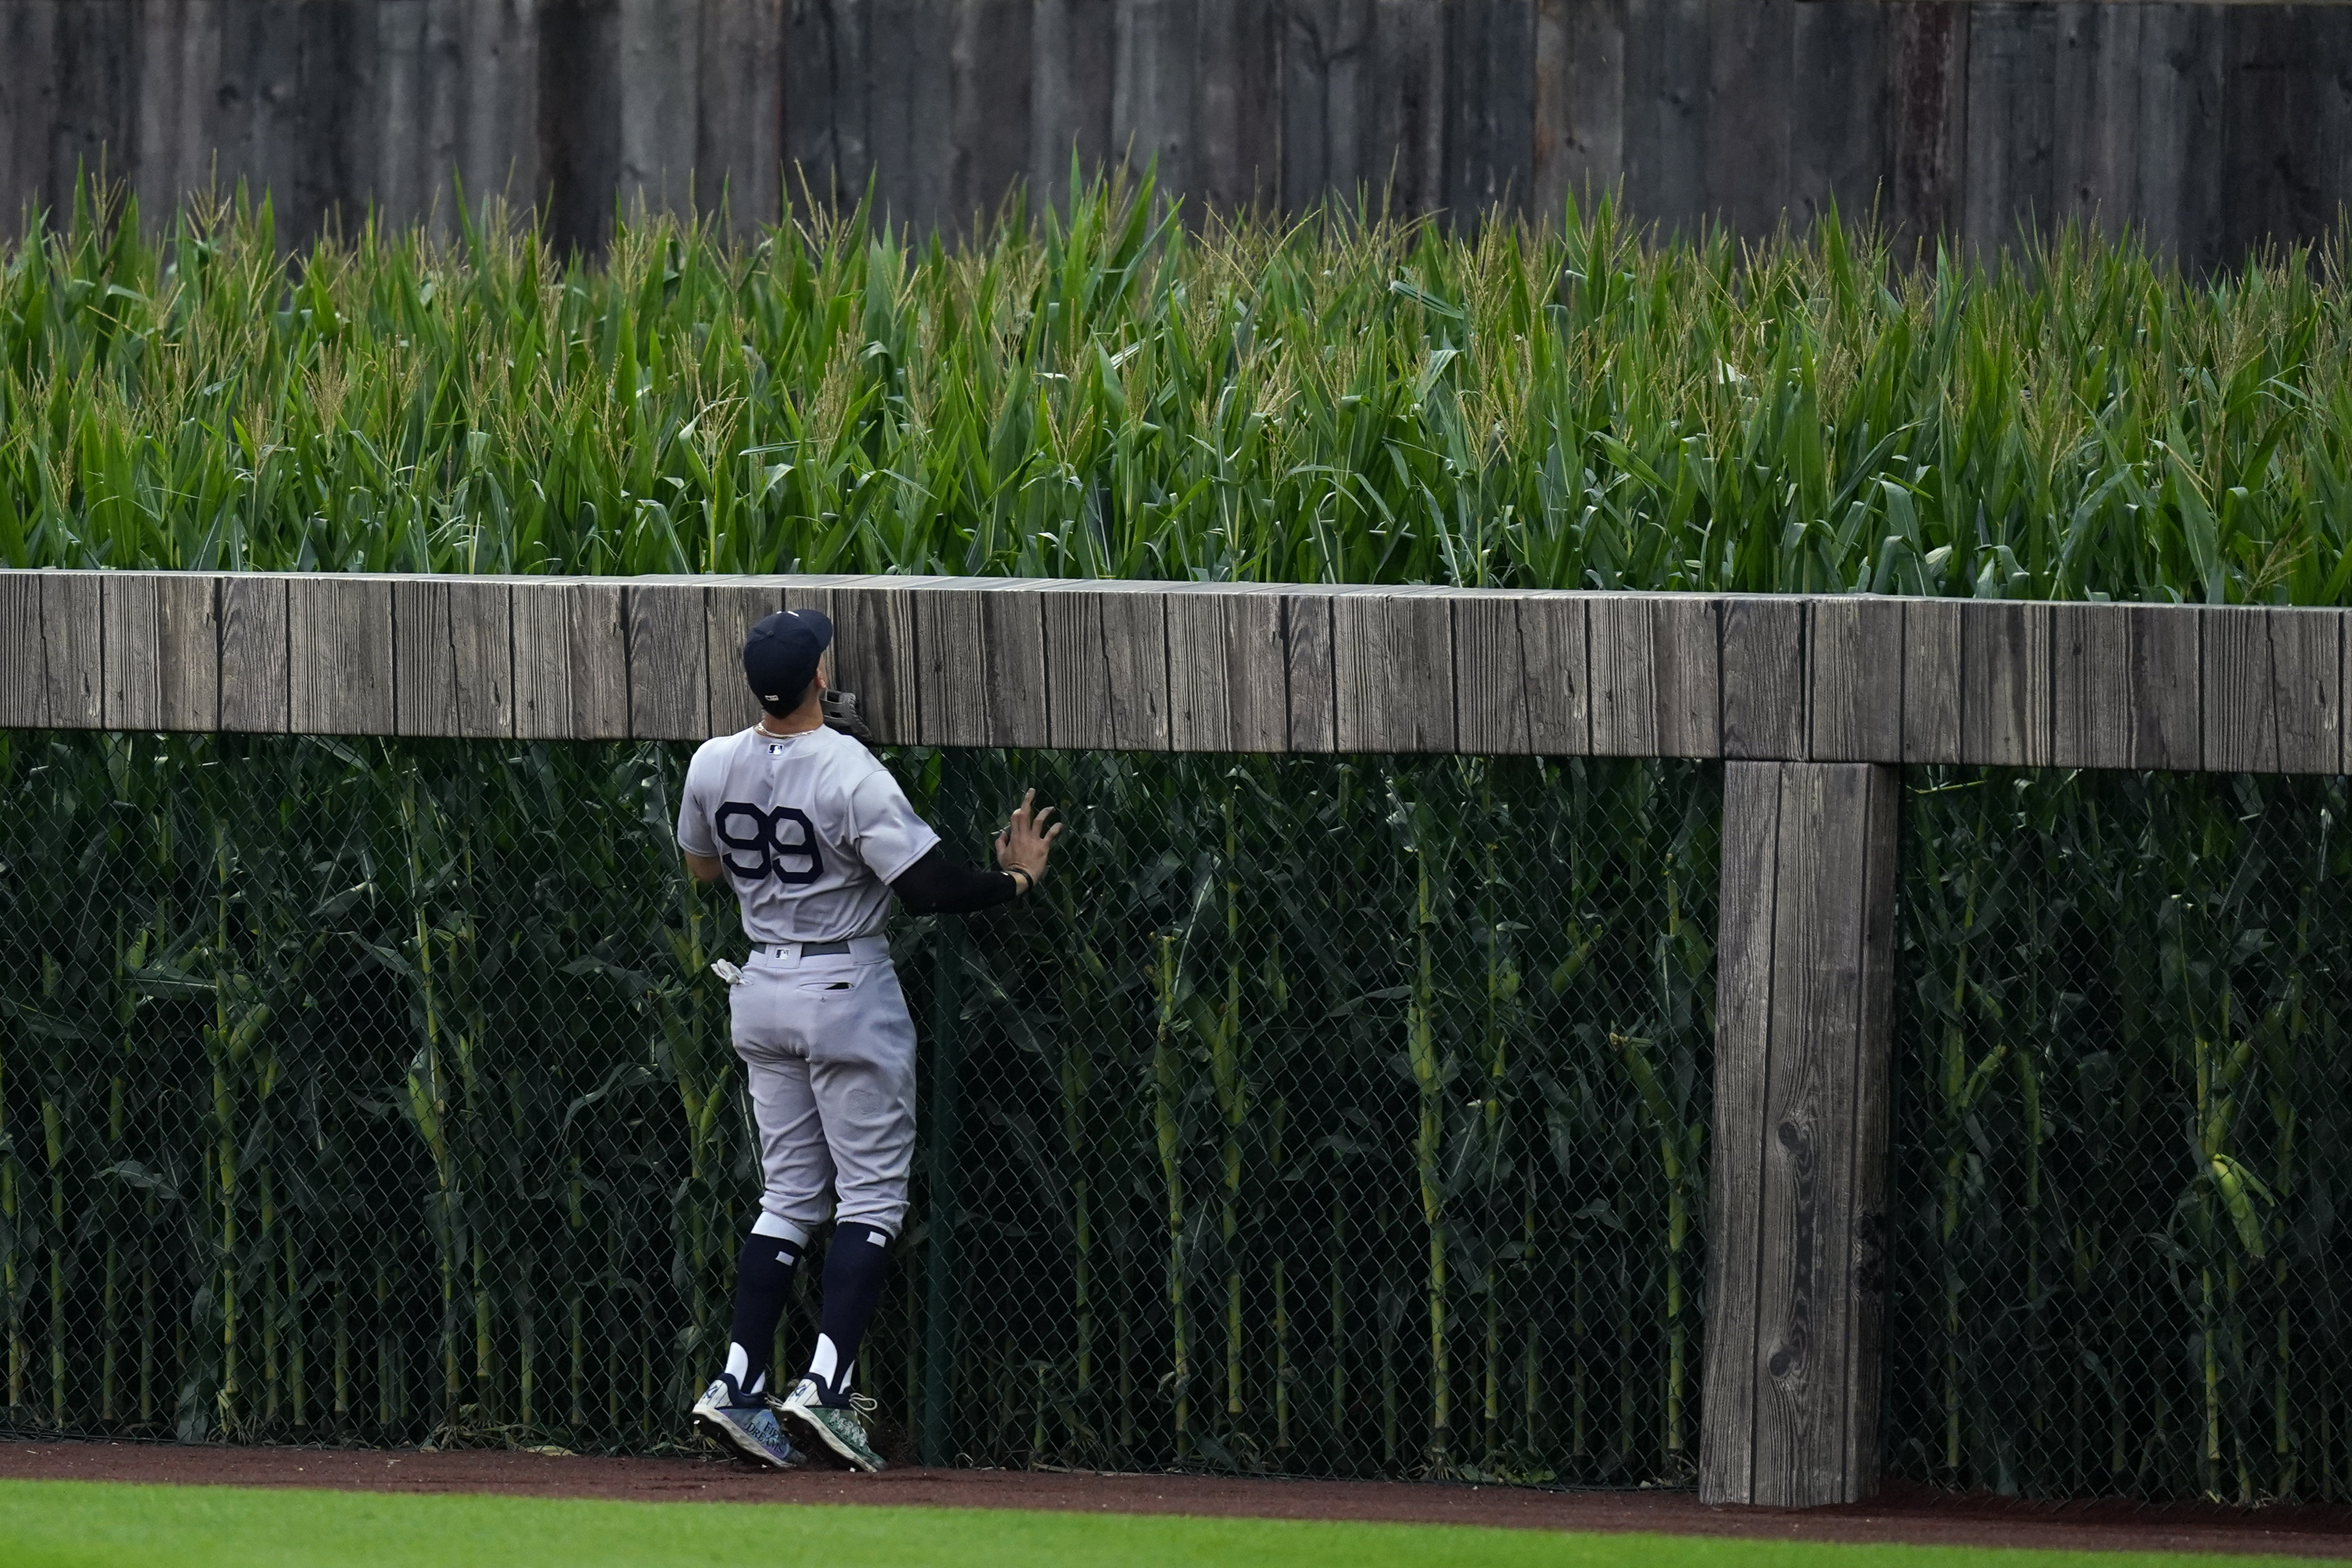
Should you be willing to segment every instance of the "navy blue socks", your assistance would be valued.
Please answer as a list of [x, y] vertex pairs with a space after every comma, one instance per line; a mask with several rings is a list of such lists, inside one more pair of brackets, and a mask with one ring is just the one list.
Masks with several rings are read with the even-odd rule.
[[730, 1384], [736, 1405], [754, 1403], [765, 1388], [772, 1347], [805, 1240], [796, 1227], [763, 1214], [748, 1236], [739, 1261], [730, 1345], [724, 1379]]
[[824, 1265], [821, 1331], [807, 1375], [815, 1383], [823, 1404], [836, 1406], [847, 1404], [853, 1370], [860, 1341], [875, 1312], [887, 1271], [889, 1233], [855, 1221], [835, 1225]]

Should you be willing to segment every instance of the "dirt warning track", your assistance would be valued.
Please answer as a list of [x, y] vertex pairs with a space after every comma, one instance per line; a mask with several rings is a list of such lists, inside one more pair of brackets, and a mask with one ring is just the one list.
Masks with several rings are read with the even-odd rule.
[[905, 1468], [869, 1477], [818, 1468], [771, 1476], [716, 1459], [562, 1457], [522, 1452], [383, 1450], [288, 1447], [236, 1447], [13, 1439], [0, 1445], [0, 1479], [308, 1488], [408, 1493], [464, 1493], [663, 1502], [713, 1501], [1005, 1508], [1075, 1511], [1462, 1524], [1574, 1531], [1630, 1531], [1807, 1541], [2276, 1554], [2352, 1558], [2352, 1506], [2293, 1506], [2247, 1511], [2207, 1504], [2143, 1505], [2121, 1500], [2044, 1504], [1896, 1484], [1872, 1503], [1797, 1511], [1704, 1506], [1687, 1492], [1561, 1491], [1432, 1483], [1288, 1480], [1196, 1476]]

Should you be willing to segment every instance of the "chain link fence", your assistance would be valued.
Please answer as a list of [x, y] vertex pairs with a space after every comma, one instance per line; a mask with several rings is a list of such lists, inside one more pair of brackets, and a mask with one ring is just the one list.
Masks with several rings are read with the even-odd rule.
[[[1720, 771], [1695, 763], [1435, 758], [1297, 759], [902, 751], [890, 760], [919, 805], [968, 858], [1027, 784], [1072, 822], [1042, 897], [993, 915], [892, 927], [924, 1049], [917, 1204], [860, 1370], [891, 1456], [979, 1464], [1203, 1468], [1622, 1485], [1685, 1481], [1696, 1452]], [[0, 737], [0, 1237], [9, 1429], [56, 1434], [659, 1449], [688, 1443], [686, 1405], [723, 1349], [732, 1262], [757, 1183], [715, 958], [742, 952], [731, 900], [681, 876], [669, 831], [687, 748], [16, 733]], [[803, 1359], [814, 1334], [812, 1267], [778, 1336], [781, 1363]]]
[[2352, 1494], [2352, 1364], [2344, 1309], [2351, 1279], [2352, 1064], [2344, 1032], [2352, 931], [2352, 859], [2345, 780], [1915, 768], [1906, 778], [1896, 1065], [1895, 1246], [1887, 1367], [1889, 1470], [1926, 1481], [2039, 1496], [2339, 1500]]

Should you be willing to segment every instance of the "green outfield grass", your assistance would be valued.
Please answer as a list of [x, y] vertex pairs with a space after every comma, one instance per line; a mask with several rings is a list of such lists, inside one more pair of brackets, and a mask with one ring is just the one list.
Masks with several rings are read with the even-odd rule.
[[2281, 1563], [2280, 1558], [1832, 1545], [1633, 1535], [1578, 1535], [1496, 1529], [909, 1508], [607, 1502], [27, 1481], [0, 1483], [0, 1560], [14, 1568], [92, 1568], [118, 1564], [251, 1568], [316, 1564], [594, 1568], [594, 1564], [822, 1563], [827, 1568], [919, 1568], [932, 1563], [971, 1568], [1055, 1568], [1066, 1564], [1251, 1564], [1509, 1568], [1639, 1563], [1644, 1568], [1770, 1568], [1804, 1563], [1948, 1568], [1997, 1555], [2004, 1568], [2095, 1563], [2105, 1568], [2139, 1564]]

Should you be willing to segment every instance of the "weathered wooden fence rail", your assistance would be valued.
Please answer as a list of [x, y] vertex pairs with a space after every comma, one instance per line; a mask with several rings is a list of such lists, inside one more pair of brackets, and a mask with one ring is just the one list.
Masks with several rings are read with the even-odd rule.
[[777, 607], [821, 606], [838, 623], [837, 683], [859, 693], [877, 741], [915, 744], [1234, 752], [1433, 752], [1697, 757], [1727, 760], [1701, 1495], [1783, 1507], [1855, 1500], [1876, 1489], [1899, 763], [2342, 773], [2347, 611], [2308, 609], [908, 577], [584, 579], [42, 571], [0, 573], [0, 726], [535, 739], [695, 739], [747, 726], [755, 715], [737, 658], [748, 625]]
[[1636, 216], [1680, 226], [1714, 214], [1753, 234], [1823, 209], [1881, 210], [1906, 231], [1999, 246], [2027, 218], [2128, 221], [2189, 265], [2235, 263], [2252, 246], [2324, 234], [2352, 190], [2352, 11], [2336, 5], [1799, 0], [12, 0], [0, 9], [0, 220], [29, 202], [62, 209], [84, 167], [124, 176], [152, 212], [219, 178], [272, 191], [285, 237], [297, 241], [372, 204], [400, 224], [429, 216], [453, 230], [452, 184], [542, 205], [560, 240], [593, 246], [619, 202], [712, 203], [723, 187], [745, 226], [778, 215], [782, 165], [799, 165], [818, 192], [876, 190], [891, 215], [924, 227], [961, 223], [1022, 181], [1048, 196], [1065, 191], [1073, 152], [1090, 168], [1157, 161], [1166, 188], [1203, 204], [1303, 210], [1327, 193], [1387, 188], [1401, 211], [1558, 210], [1569, 191], [1621, 183]]
[[2346, 611], [1916, 599], [909, 577], [562, 578], [36, 571], [0, 573], [0, 725], [562, 739], [698, 739], [752, 721], [735, 650], [758, 615], [796, 604], [825, 608], [842, 626], [839, 681], [860, 694], [877, 740], [895, 743], [1259, 752], [1445, 752], [2317, 773], [2344, 772]]

